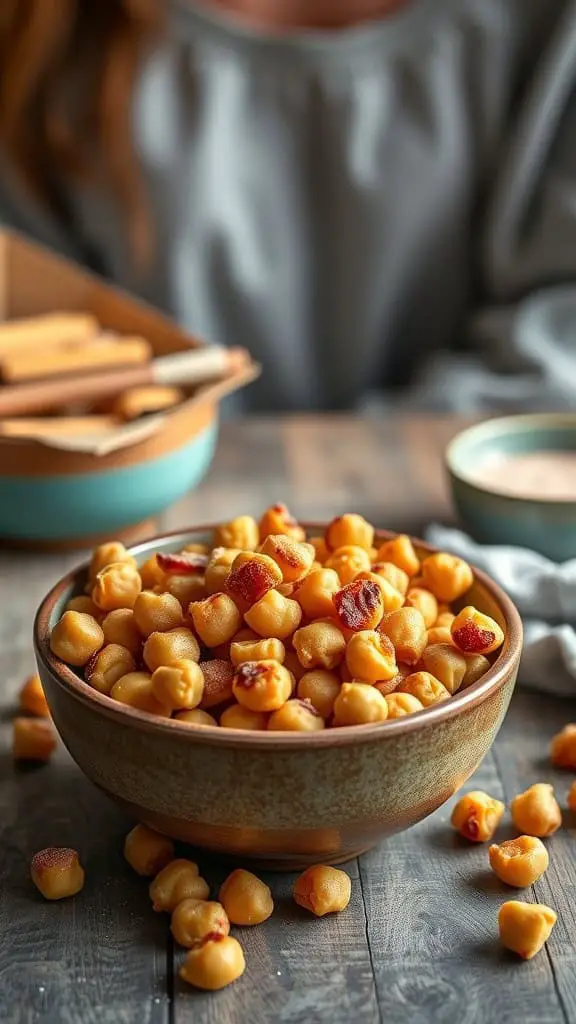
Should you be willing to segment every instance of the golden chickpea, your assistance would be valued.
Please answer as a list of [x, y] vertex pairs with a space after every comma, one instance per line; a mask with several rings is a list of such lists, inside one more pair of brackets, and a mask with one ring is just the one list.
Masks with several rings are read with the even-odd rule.
[[315, 622], [301, 628], [294, 633], [293, 644], [300, 662], [305, 669], [320, 668], [330, 670], [336, 667], [341, 661], [346, 650], [346, 643], [344, 635], [336, 625], [326, 622]]
[[101, 571], [108, 566], [112, 564], [125, 563], [136, 569], [136, 561], [128, 552], [123, 544], [119, 542], [108, 542], [97, 547], [93, 553], [89, 569], [89, 579], [93, 582]]
[[369, 572], [371, 567], [370, 558], [368, 552], [360, 547], [349, 545], [338, 548], [332, 552], [325, 564], [325, 568], [333, 569], [337, 574], [339, 578], [341, 586], [351, 583], [361, 572]]
[[445, 627], [450, 628], [455, 618], [455, 614], [445, 605], [439, 604], [438, 609], [439, 609], [439, 613], [435, 623], [435, 627], [440, 628]]
[[346, 664], [353, 678], [373, 683], [393, 679], [397, 673], [397, 667], [394, 648], [391, 641], [386, 635], [373, 630], [366, 630], [354, 634], [349, 641], [346, 648]]
[[418, 712], [424, 709], [424, 705], [417, 698], [410, 694], [399, 692], [393, 692], [385, 696], [385, 698], [388, 708], [388, 719], [395, 719]]
[[406, 606], [416, 608], [421, 612], [427, 629], [432, 628], [437, 619], [438, 607], [438, 603], [436, 597], [427, 589], [413, 587], [408, 590], [405, 600]]
[[50, 643], [51, 651], [59, 658], [68, 664], [77, 667], [84, 666], [103, 645], [104, 641], [104, 634], [100, 625], [92, 616], [81, 612], [67, 611], [56, 624], [51, 632]]
[[325, 540], [328, 548], [334, 550], [346, 546], [355, 546], [364, 549], [369, 552], [372, 546], [374, 537], [374, 527], [360, 515], [351, 513], [334, 518], [326, 529]]
[[550, 908], [541, 904], [526, 903], [518, 901], [508, 901], [501, 906], [498, 915], [499, 934], [502, 945], [527, 960], [533, 958], [542, 947], [548, 939], [557, 920], [557, 914]]
[[68, 848], [56, 848], [52, 847], [40, 851], [34, 855], [31, 864], [31, 877], [35, 886], [47, 900], [57, 900], [75, 895], [83, 888], [85, 875], [76, 851]]
[[178, 902], [172, 911], [171, 928], [175, 940], [181, 945], [187, 948], [192, 948], [203, 943], [209, 938], [223, 937], [229, 934], [230, 923], [224, 908], [220, 903], [208, 900], [209, 888], [203, 878], [198, 880], [204, 884], [205, 895], [198, 897], [190, 897]]
[[109, 695], [115, 683], [123, 676], [134, 671], [136, 667], [134, 657], [128, 649], [116, 644], [110, 644], [103, 647], [87, 664], [85, 668], [85, 675], [86, 681], [101, 693]]
[[375, 629], [381, 621], [384, 613], [384, 605], [381, 586], [371, 579], [357, 579], [343, 587], [332, 597], [337, 620], [342, 628], [353, 632]]
[[293, 676], [296, 683], [299, 681], [306, 672], [306, 669], [301, 664], [295, 651], [293, 650], [287, 650], [285, 656], [283, 663]]
[[115, 644], [126, 648], [135, 656], [139, 656], [142, 650], [143, 640], [135, 619], [133, 609], [117, 609], [107, 614], [102, 622], [102, 627], [105, 644]]
[[268, 723], [268, 731], [292, 731], [311, 732], [324, 730], [325, 724], [322, 717], [310, 701], [294, 698], [289, 700], [280, 708], [271, 714]]
[[483, 655], [464, 655], [466, 660], [466, 671], [461, 686], [465, 688], [479, 680], [491, 667], [488, 659]]
[[334, 569], [324, 568], [311, 573], [303, 580], [296, 592], [295, 597], [306, 616], [311, 619], [334, 615], [333, 597], [341, 586], [339, 577]]
[[397, 660], [409, 665], [415, 665], [421, 658], [427, 642], [427, 632], [424, 620], [420, 611], [415, 608], [404, 607], [383, 617], [378, 630], [391, 640], [395, 650]]
[[422, 574], [425, 586], [436, 596], [439, 601], [451, 603], [464, 595], [471, 588], [473, 581], [473, 573], [471, 568], [462, 558], [446, 553], [439, 552], [426, 557], [422, 563]]
[[181, 721], [193, 726], [204, 727], [218, 727], [218, 723], [215, 718], [206, 711], [197, 708], [195, 709], [178, 712], [173, 716], [176, 720]]
[[540, 838], [550, 836], [559, 828], [562, 822], [561, 810], [555, 798], [552, 784], [536, 783], [511, 801], [510, 808], [513, 823], [520, 832]]
[[334, 726], [361, 725], [385, 721], [388, 716], [388, 708], [385, 697], [372, 685], [354, 681], [349, 683], [342, 683], [340, 691], [334, 702]]
[[263, 731], [267, 729], [268, 715], [262, 712], [252, 711], [240, 704], [235, 704], [224, 710], [220, 718], [220, 727], [250, 731]]
[[169, 593], [158, 594], [145, 590], [140, 593], [136, 599], [133, 609], [135, 621], [142, 635], [147, 638], [151, 633], [168, 631], [182, 625], [183, 615], [181, 606], [177, 598]]
[[70, 599], [66, 605], [65, 611], [73, 611], [85, 613], [91, 616], [100, 622], [102, 617], [102, 611], [95, 605], [90, 596], [86, 595], [80, 595]]
[[429, 629], [427, 635], [427, 648], [438, 644], [448, 644], [453, 647], [451, 632], [449, 627], [434, 627]]
[[198, 661], [200, 657], [200, 650], [198, 642], [191, 630], [185, 627], [179, 627], [170, 631], [152, 633], [145, 642], [143, 650], [143, 657], [146, 665], [151, 673], [163, 665], [168, 665], [183, 658]]
[[296, 600], [284, 597], [275, 590], [270, 590], [245, 613], [244, 618], [246, 622], [260, 637], [269, 638], [274, 637], [283, 640], [290, 636], [297, 630], [302, 618], [302, 609]]
[[210, 556], [205, 572], [205, 587], [207, 595], [225, 591], [228, 577], [230, 573], [231, 567], [236, 558], [241, 552], [237, 549], [229, 549], [221, 547], [213, 550]]
[[236, 632], [240, 629], [242, 622], [242, 616], [232, 597], [224, 593], [214, 593], [202, 601], [190, 603], [189, 611], [195, 631], [206, 646], [213, 647], [230, 641]]
[[247, 662], [238, 666], [233, 682], [233, 694], [237, 701], [244, 707], [251, 711], [260, 712], [267, 712], [277, 710], [290, 698], [292, 691], [292, 679], [288, 670], [278, 662], [270, 660], [255, 662]]
[[214, 532], [214, 547], [234, 548], [243, 551], [253, 551], [258, 547], [260, 540], [258, 524], [252, 516], [242, 515], [217, 527]]
[[402, 681], [398, 687], [398, 691], [413, 694], [426, 708], [443, 701], [449, 699], [450, 694], [446, 687], [435, 677], [427, 671], [420, 671], [411, 674]]
[[207, 595], [204, 575], [196, 576], [190, 575], [170, 575], [167, 579], [162, 591], [171, 595], [177, 599], [184, 613], [191, 602], [203, 600]]
[[334, 702], [340, 690], [341, 682], [337, 675], [325, 670], [317, 669], [306, 673], [300, 678], [297, 688], [298, 697], [302, 700], [310, 702], [323, 719], [328, 719], [333, 713]]
[[372, 572], [388, 582], [392, 586], [394, 590], [405, 596], [407, 592], [410, 584], [410, 578], [408, 574], [398, 566], [391, 562], [381, 561], [376, 561], [372, 566]]
[[206, 900], [209, 894], [209, 887], [205, 880], [199, 876], [198, 864], [185, 859], [174, 859], [167, 864], [156, 876], [150, 885], [149, 892], [154, 911], [172, 913], [180, 903], [187, 899]]
[[56, 748], [57, 742], [55, 733], [50, 722], [46, 719], [17, 717], [13, 721], [13, 736], [12, 755], [14, 760], [47, 762]]
[[357, 580], [369, 580], [376, 583], [381, 592], [384, 613], [397, 610], [403, 606], [404, 602], [404, 595], [395, 589], [388, 580], [373, 572], [361, 572], [354, 578]]
[[222, 989], [236, 980], [245, 972], [245, 960], [242, 948], [239, 942], [230, 935], [215, 939], [211, 938], [198, 947], [191, 949], [179, 970], [179, 975], [181, 979], [199, 989], [212, 991]]
[[147, 559], [139, 568], [143, 590], [151, 590], [156, 586], [162, 586], [166, 583], [164, 573], [158, 563], [157, 556], [156, 553]]
[[274, 637], [268, 638], [259, 638], [256, 640], [240, 641], [232, 642], [230, 649], [230, 659], [235, 667], [247, 661], [274, 660], [283, 663], [285, 658], [286, 653], [284, 645], [281, 641]]
[[305, 531], [297, 522], [291, 514], [285, 504], [279, 502], [265, 511], [259, 522], [259, 529], [260, 541], [262, 542], [270, 535], [275, 535], [284, 534], [293, 538], [298, 541], [305, 541]]
[[152, 687], [152, 676], [144, 672], [131, 672], [122, 677], [115, 683], [110, 692], [110, 697], [123, 704], [145, 712], [163, 717], [170, 717], [170, 708], [158, 701], [154, 695]]
[[378, 550], [378, 560], [391, 562], [396, 565], [401, 569], [410, 577], [416, 576], [420, 569], [420, 562], [415, 552], [411, 539], [406, 535], [398, 535], [392, 539], [383, 543]]
[[491, 868], [502, 881], [509, 885], [521, 888], [527, 887], [535, 883], [544, 873], [547, 869], [549, 864], [549, 856], [546, 848], [539, 838], [523, 835], [514, 839], [490, 846], [488, 853]]
[[452, 812], [451, 823], [456, 830], [465, 838], [474, 842], [485, 842], [492, 838], [504, 814], [505, 808], [503, 803], [482, 791], [471, 791], [459, 799]]
[[264, 541], [261, 547], [261, 552], [274, 560], [280, 568], [285, 583], [294, 583], [302, 579], [308, 574], [315, 559], [315, 552], [313, 546], [304, 542], [299, 542], [290, 537], [283, 535], [269, 535]]
[[226, 582], [226, 591], [243, 611], [247, 610], [261, 599], [266, 593], [280, 585], [283, 581], [282, 572], [277, 563], [267, 555], [257, 552], [241, 552], [234, 561]]
[[34, 673], [25, 682], [20, 691], [19, 698], [19, 703], [21, 710], [41, 718], [50, 718], [50, 712], [39, 675]]
[[162, 666], [155, 670], [152, 676], [152, 693], [158, 702], [171, 710], [193, 709], [201, 702], [204, 688], [204, 677], [201, 668], [195, 661], [188, 659], [180, 659], [167, 666]]
[[107, 566], [96, 576], [92, 592], [92, 600], [101, 610], [108, 612], [120, 608], [133, 608], [142, 587], [141, 579], [137, 569], [128, 562], [118, 562]]
[[144, 877], [156, 876], [168, 863], [174, 859], [174, 849], [173, 842], [167, 837], [142, 824], [138, 824], [127, 834], [124, 845], [124, 857], [136, 873]]
[[465, 654], [488, 654], [498, 649], [504, 641], [504, 633], [496, 621], [480, 612], [472, 606], [467, 606], [458, 613], [451, 626], [451, 633], [454, 644]]
[[294, 883], [293, 894], [295, 902], [318, 917], [323, 916], [328, 913], [340, 912], [348, 906], [351, 895], [351, 880], [347, 873], [334, 867], [320, 865], [316, 865], [307, 869]]
[[567, 806], [572, 812], [576, 812], [576, 782], [573, 782], [568, 793], [567, 800]]
[[422, 660], [425, 670], [437, 678], [446, 688], [451, 695], [457, 691], [463, 682], [467, 666], [465, 657], [451, 644], [436, 644], [427, 647], [423, 652]]
[[232, 686], [235, 668], [231, 662], [221, 659], [213, 659], [199, 663], [204, 680], [204, 687], [200, 705], [203, 709], [219, 705], [233, 698]]
[[220, 889], [219, 898], [231, 923], [240, 926], [250, 926], [262, 923], [271, 916], [274, 906], [270, 888], [260, 879], [252, 873], [243, 869], [235, 869], [225, 880]]
[[551, 760], [554, 765], [561, 768], [576, 770], [576, 724], [570, 723], [565, 726], [561, 731], [553, 737], [550, 748]]
[[315, 560], [322, 566], [330, 555], [330, 551], [324, 538], [319, 536], [314, 536], [309, 538], [308, 542], [314, 547], [315, 553]]

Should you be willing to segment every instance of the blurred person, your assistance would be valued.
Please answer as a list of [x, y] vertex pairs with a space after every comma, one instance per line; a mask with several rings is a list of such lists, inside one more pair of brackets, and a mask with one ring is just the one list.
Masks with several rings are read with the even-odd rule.
[[243, 396], [252, 409], [338, 409], [394, 402], [467, 410], [572, 406], [576, 380], [576, 3], [558, 0], [208, 0], [202, 5], [182, 0], [3, 0], [0, 15], [0, 220], [96, 271], [175, 316], [186, 329], [212, 342], [246, 345], [265, 368], [264, 377]]

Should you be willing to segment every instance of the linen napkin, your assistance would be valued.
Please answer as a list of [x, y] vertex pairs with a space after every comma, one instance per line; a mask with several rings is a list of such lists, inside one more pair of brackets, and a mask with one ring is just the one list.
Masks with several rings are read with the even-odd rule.
[[433, 523], [427, 531], [427, 539], [438, 548], [454, 553], [486, 572], [507, 592], [522, 616], [524, 627], [524, 647], [519, 670], [519, 683], [528, 688], [562, 696], [576, 697], [576, 559], [558, 564], [528, 549], [503, 546], [486, 546], [478, 544], [462, 532]]

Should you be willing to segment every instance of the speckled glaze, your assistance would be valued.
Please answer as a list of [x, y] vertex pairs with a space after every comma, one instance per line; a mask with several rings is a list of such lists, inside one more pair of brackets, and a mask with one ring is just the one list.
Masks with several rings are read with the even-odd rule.
[[[522, 629], [517, 610], [497, 586], [480, 572], [466, 599], [497, 619], [504, 628], [507, 640], [487, 676], [450, 701], [404, 719], [361, 727], [345, 727], [315, 734], [242, 732], [192, 726], [129, 709], [96, 692], [50, 653], [49, 632], [70, 596], [84, 584], [85, 567], [59, 582], [40, 607], [33, 629], [37, 663], [55, 724], [73, 758], [92, 781], [126, 809], [129, 815], [171, 836], [218, 853], [230, 855], [280, 869], [293, 869], [320, 861], [335, 863], [352, 857], [391, 833], [407, 828], [435, 810], [466, 782], [489, 748], [501, 724], [513, 692], [521, 649]], [[142, 562], [152, 550], [179, 550], [185, 543], [207, 539], [211, 528], [207, 527], [161, 537], [131, 549]], [[322, 527], [315, 523], [310, 529], [316, 534]], [[420, 551], [433, 550], [417, 541]], [[391, 536], [382, 532], [379, 543]]]
[[481, 543], [520, 546], [534, 550], [558, 563], [576, 556], [576, 502], [569, 500], [538, 500], [499, 494], [475, 479], [474, 470], [482, 461], [496, 454], [515, 454], [550, 450], [576, 451], [576, 414], [533, 414], [505, 417], [485, 421], [460, 433], [448, 446], [445, 459], [455, 506], [465, 528]]

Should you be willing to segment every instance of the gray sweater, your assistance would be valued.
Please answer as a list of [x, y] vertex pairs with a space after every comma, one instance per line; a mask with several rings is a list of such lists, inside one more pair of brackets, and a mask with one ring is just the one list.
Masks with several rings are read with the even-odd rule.
[[0, 176], [0, 218], [73, 259], [96, 266], [112, 280], [173, 314], [186, 328], [212, 342], [246, 345], [265, 366], [264, 377], [242, 397], [254, 409], [334, 409], [399, 400], [440, 408], [475, 409], [571, 406], [576, 378], [576, 3], [559, 0], [416, 0], [382, 23], [336, 33], [271, 37], [201, 12], [183, 1], [172, 3], [168, 35], [143, 70], [134, 108], [135, 134], [156, 224], [156, 261], [144, 278], [134, 275], [118, 214], [105, 196], [69, 188], [74, 226], [65, 226], [33, 202], [7, 168]]

